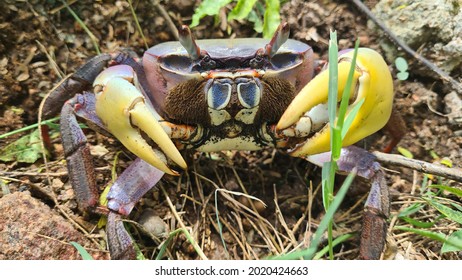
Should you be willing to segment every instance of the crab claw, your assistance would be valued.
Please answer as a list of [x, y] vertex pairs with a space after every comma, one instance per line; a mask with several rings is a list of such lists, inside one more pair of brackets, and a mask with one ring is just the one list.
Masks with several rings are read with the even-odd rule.
[[[391, 114], [393, 97], [393, 85], [392, 78], [387, 65], [381, 56], [373, 50], [361, 47], [358, 52], [353, 81], [351, 98], [347, 113], [359, 102], [364, 102], [360, 108], [343, 140], [343, 145], [348, 146], [381, 129], [387, 122]], [[325, 110], [322, 117], [311, 112], [319, 105], [327, 103], [328, 95], [328, 81], [329, 73], [327, 70], [322, 72], [307, 84], [293, 100], [284, 113], [275, 129], [279, 132], [297, 125], [302, 117], [316, 115], [317, 118], [324, 119], [328, 118]], [[310, 132], [315, 134], [289, 152], [292, 156], [304, 156], [330, 151], [330, 131], [328, 123], [320, 129]], [[349, 51], [339, 56], [338, 73], [338, 100], [341, 100], [347, 79], [354, 51]]]
[[[133, 84], [135, 76], [131, 67], [124, 65], [119, 65], [108, 68], [104, 71], [96, 78], [94, 83], [96, 95], [96, 113], [110, 132], [126, 147], [137, 156], [162, 171], [171, 174], [176, 175], [179, 174], [168, 165], [168, 158], [181, 168], [186, 169], [186, 163], [172, 141], [159, 123], [160, 118], [141, 93]], [[150, 143], [151, 139], [154, 144]]]

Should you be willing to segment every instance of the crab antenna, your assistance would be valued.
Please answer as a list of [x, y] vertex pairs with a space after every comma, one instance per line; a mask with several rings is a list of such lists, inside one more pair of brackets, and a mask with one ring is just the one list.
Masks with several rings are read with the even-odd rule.
[[195, 60], [199, 58], [201, 53], [200, 49], [197, 45], [188, 26], [184, 25], [182, 25], [178, 30], [180, 43], [186, 50], [191, 58], [191, 59]]
[[278, 50], [287, 40], [289, 36], [290, 30], [289, 24], [286, 22], [282, 22], [278, 27], [273, 36], [271, 40], [265, 47], [266, 54], [270, 57], [272, 57], [276, 54]]

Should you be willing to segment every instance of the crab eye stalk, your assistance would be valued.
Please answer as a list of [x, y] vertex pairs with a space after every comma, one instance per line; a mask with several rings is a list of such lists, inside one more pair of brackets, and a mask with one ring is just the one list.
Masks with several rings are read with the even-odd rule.
[[264, 61], [263, 55], [257, 52], [257, 53], [254, 58], [251, 59], [249, 63], [250, 67], [254, 69], [259, 69], [263, 68], [263, 67], [265, 63], [265, 59]]
[[199, 64], [202, 69], [207, 70], [214, 69], [216, 66], [216, 62], [210, 58], [211, 57], [207, 54], [203, 56]]
[[269, 57], [273, 57], [277, 52], [282, 45], [287, 41], [290, 33], [290, 28], [288, 23], [286, 22], [282, 22], [278, 27], [271, 40], [265, 47], [265, 52]]
[[191, 58], [193, 60], [197, 60], [201, 55], [201, 51], [197, 44], [196, 43], [188, 26], [184, 25], [182, 25], [178, 30], [180, 43], [185, 49]]

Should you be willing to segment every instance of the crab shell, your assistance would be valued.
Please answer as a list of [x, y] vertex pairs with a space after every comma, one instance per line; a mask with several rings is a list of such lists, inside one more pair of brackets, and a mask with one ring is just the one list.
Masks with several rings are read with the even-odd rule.
[[266, 146], [273, 141], [265, 129], [265, 124], [277, 122], [298, 91], [306, 85], [313, 75], [313, 52], [310, 46], [295, 40], [288, 40], [273, 54], [266, 54], [265, 49], [268, 44], [267, 40], [259, 38], [249, 38], [245, 39], [217, 40], [197, 40], [198, 55], [195, 59], [180, 42], [171, 42], [163, 43], [151, 48], [144, 54], [143, 63], [151, 95], [151, 102], [157, 106], [157, 111], [167, 120], [174, 123], [193, 125], [200, 129], [200, 135], [190, 141], [188, 147], [201, 151], [238, 150], [256, 150]]

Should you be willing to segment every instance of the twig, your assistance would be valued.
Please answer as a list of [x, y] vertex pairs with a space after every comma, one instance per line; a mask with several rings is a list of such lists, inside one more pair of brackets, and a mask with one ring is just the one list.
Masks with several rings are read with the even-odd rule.
[[433, 63], [422, 56], [416, 52], [408, 45], [400, 39], [380, 20], [374, 15], [368, 7], [359, 0], [351, 0], [358, 8], [360, 10], [368, 16], [377, 26], [383, 30], [383, 31], [394, 44], [401, 48], [410, 55], [412, 56], [430, 69], [439, 75], [443, 81], [449, 82], [452, 88], [462, 96], [462, 84], [457, 81], [448, 74]]
[[131, 12], [138, 30], [139, 31], [144, 43], [146, 50], [150, 48], [149, 47], [148, 45], [142, 29], [139, 22], [133, 6], [131, 0], [127, 0], [129, 4]]
[[178, 33], [177, 28], [169, 15], [165, 9], [159, 2], [158, 0], [151, 0], [151, 4], [155, 7], [157, 8], [157, 9], [167, 22], [167, 24], [172, 33], [176, 40], [179, 40], [179, 37]]
[[99, 41], [96, 37], [89, 29], [85, 24], [78, 16], [70, 7], [67, 2], [68, 1], [62, 0], [61, 1], [65, 6], [68, 11], [74, 18], [85, 31], [90, 38], [93, 44], [97, 54], [100, 54], [101, 52], [99, 48], [98, 41]]
[[395, 165], [412, 169], [421, 172], [443, 177], [460, 182], [462, 183], [462, 170], [459, 168], [450, 168], [434, 164], [419, 160], [411, 159], [398, 155], [392, 154], [388, 154], [380, 152], [373, 152], [379, 162], [389, 164]]
[[[189, 233], [181, 218], [179, 216], [167, 193], [163, 187], [161, 185], [161, 189], [166, 198], [166, 200], [175, 218], [182, 229], [183, 229], [184, 233]], [[195, 240], [191, 237], [192, 238], [188, 239], [201, 259], [206, 260], [208, 260], [201, 248], [200, 248]]]

